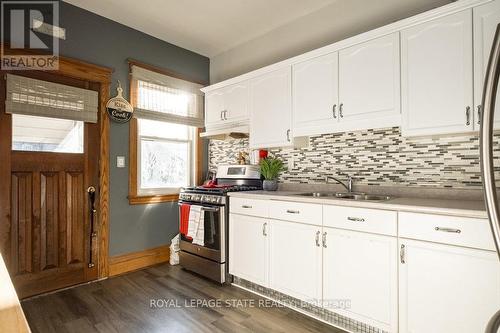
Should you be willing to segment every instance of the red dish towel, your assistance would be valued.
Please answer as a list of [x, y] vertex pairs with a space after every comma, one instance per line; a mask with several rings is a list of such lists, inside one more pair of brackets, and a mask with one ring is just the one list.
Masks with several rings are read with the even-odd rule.
[[181, 203], [180, 216], [180, 231], [181, 235], [185, 236], [186, 238], [191, 239], [190, 237], [186, 237], [186, 236], [188, 232], [189, 225], [190, 205], [188, 204], [183, 203], [182, 205]]

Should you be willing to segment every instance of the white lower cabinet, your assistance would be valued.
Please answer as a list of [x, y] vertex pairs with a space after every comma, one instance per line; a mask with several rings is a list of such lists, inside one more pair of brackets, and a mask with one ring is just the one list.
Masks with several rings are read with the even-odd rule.
[[332, 228], [324, 228], [326, 242], [323, 251], [323, 304], [325, 308], [347, 317], [390, 332], [397, 332], [398, 321], [397, 265], [397, 238], [393, 237]]
[[285, 221], [275, 220], [270, 220], [271, 224], [270, 233], [270, 249], [269, 253], [270, 257], [270, 273], [269, 284], [270, 288], [301, 300], [307, 302], [320, 306], [322, 293], [322, 259], [321, 234], [321, 227], [317, 226]]
[[231, 274], [298, 299], [327, 309], [358, 322], [392, 333], [460, 333], [483, 332], [488, 321], [500, 307], [500, 263], [493, 247], [486, 220], [417, 213], [410, 213], [360, 208], [275, 201], [267, 204], [260, 200], [232, 200], [229, 228], [229, 270]]
[[484, 332], [487, 322], [500, 307], [500, 264], [495, 252], [404, 239], [400, 239], [399, 290], [400, 324], [400, 333], [459, 333]]
[[229, 273], [247, 280], [254, 283], [267, 287], [268, 285], [268, 272], [269, 262], [268, 243], [269, 245], [268, 233], [269, 221], [264, 218], [248, 216], [236, 214], [230, 214], [229, 231]]

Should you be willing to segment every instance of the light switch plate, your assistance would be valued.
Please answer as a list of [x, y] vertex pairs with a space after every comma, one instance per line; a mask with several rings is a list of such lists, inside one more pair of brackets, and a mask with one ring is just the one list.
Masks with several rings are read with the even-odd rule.
[[125, 156], [117, 156], [116, 163], [117, 168], [124, 168], [125, 166]]

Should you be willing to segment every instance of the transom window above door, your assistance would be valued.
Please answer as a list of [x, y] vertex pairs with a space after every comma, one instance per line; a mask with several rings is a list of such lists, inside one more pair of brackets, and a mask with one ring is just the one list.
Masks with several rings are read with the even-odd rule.
[[180, 188], [195, 185], [198, 172], [199, 154], [199, 147], [198, 128], [203, 127], [203, 96], [200, 90], [202, 85], [174, 77], [134, 64], [131, 67], [131, 79], [130, 86], [131, 102], [134, 107], [134, 118], [130, 123], [130, 157], [129, 200], [130, 204], [139, 204], [177, 200]]
[[35, 79], [17, 75], [7, 74], [6, 78], [7, 84], [5, 105], [7, 113], [12, 115], [12, 150], [21, 151], [71, 153], [84, 153], [84, 122], [96, 123], [98, 119], [98, 93], [95, 91], [52, 82]]

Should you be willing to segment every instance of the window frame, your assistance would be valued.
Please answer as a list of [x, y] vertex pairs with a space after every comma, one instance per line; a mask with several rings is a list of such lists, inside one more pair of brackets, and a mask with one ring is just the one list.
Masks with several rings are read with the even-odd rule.
[[[146, 204], [177, 201], [179, 197], [179, 189], [170, 191], [162, 191], [158, 190], [148, 191], [141, 191], [139, 186], [140, 182], [140, 170], [139, 166], [140, 160], [140, 140], [138, 119], [133, 117], [129, 123], [129, 192], [128, 199], [130, 205]], [[203, 143], [200, 134], [203, 128], [197, 128], [194, 132], [194, 137], [191, 141], [194, 147], [190, 148], [191, 154], [191, 159], [190, 163], [193, 163], [193, 170], [190, 174], [190, 178], [194, 178], [191, 182], [195, 185], [201, 184], [202, 180], [203, 150]], [[128, 58], [129, 69], [130, 74], [132, 66], [139, 66], [152, 71], [184, 80], [205, 85], [206, 83], [193, 80], [173, 72], [142, 63]], [[138, 83], [129, 74], [129, 82], [130, 102], [134, 107], [137, 103]], [[151, 137], [156, 140], [169, 141], [175, 142], [175, 139], [158, 138]]]

